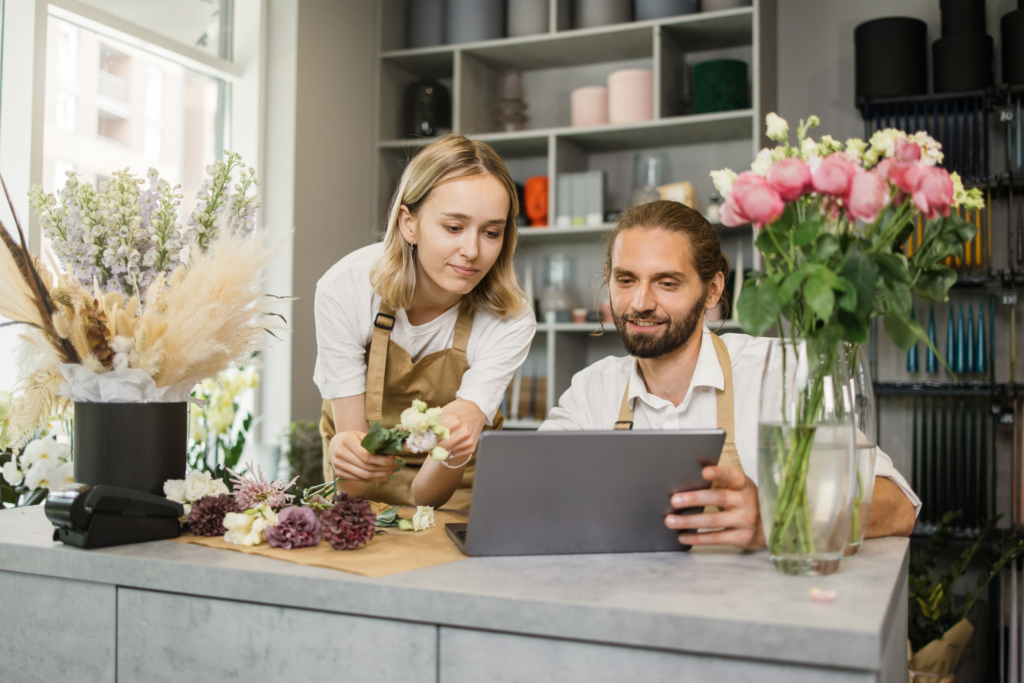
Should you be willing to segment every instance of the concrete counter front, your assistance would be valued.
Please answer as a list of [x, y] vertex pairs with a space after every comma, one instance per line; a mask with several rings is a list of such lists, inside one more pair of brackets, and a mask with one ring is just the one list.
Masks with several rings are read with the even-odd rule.
[[[169, 541], [85, 551], [54, 543], [41, 507], [0, 512], [0, 682], [57, 680], [171, 682], [313, 680], [424, 682], [544, 681], [633, 682], [906, 681], [907, 539], [867, 541], [860, 556], [844, 560], [840, 573], [826, 578], [795, 578], [775, 574], [764, 551], [748, 554], [668, 553], [472, 559], [379, 579]], [[811, 587], [838, 592], [835, 602], [824, 604], [811, 601]]]

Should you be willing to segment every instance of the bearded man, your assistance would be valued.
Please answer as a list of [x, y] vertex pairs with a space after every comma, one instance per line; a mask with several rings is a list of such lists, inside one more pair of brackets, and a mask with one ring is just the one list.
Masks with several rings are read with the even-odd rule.
[[[674, 201], [655, 201], [624, 212], [609, 241], [605, 275], [615, 324], [628, 357], [607, 357], [577, 374], [540, 430], [594, 430], [625, 429], [666, 430], [719, 428], [727, 433], [719, 465], [704, 468], [703, 475], [713, 488], [671, 495], [671, 506], [676, 509], [717, 507], [697, 515], [666, 515], [665, 525], [679, 531], [679, 541], [686, 545], [732, 545], [749, 550], [765, 545], [757, 494], [759, 398], [769, 339], [740, 334], [714, 335], [704, 323], [705, 314], [719, 306], [729, 269], [728, 259], [722, 254], [718, 234], [700, 213]], [[885, 453], [877, 451], [874, 493], [865, 537], [911, 534], [921, 503]]]

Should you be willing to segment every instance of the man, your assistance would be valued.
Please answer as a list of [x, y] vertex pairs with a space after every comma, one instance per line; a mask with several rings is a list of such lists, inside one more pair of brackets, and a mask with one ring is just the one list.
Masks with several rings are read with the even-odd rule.
[[[730, 264], [721, 251], [718, 235], [701, 214], [677, 202], [658, 201], [636, 207], [623, 215], [608, 244], [606, 279], [615, 324], [629, 357], [608, 357], [578, 373], [540, 430], [665, 429], [719, 428], [734, 436], [734, 445], [728, 437], [718, 466], [704, 468], [703, 476], [714, 488], [672, 495], [671, 504], [676, 509], [716, 506], [719, 511], [690, 515], [667, 515], [665, 525], [680, 531], [679, 541], [688, 545], [731, 545], [750, 550], [765, 545], [757, 497], [758, 425], [760, 387], [769, 340], [741, 334], [713, 335], [703, 323], [705, 312], [719, 306]], [[921, 503], [884, 452], [877, 451], [875, 487], [866, 536], [910, 535]], [[697, 529], [717, 529], [699, 534]]]

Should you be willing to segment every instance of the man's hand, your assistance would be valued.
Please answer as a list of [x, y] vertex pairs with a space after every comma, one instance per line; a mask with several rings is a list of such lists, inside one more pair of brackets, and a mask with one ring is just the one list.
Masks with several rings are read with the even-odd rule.
[[[757, 488], [753, 481], [740, 470], [714, 466], [703, 468], [702, 477], [713, 485], [711, 489], [672, 494], [671, 501], [673, 508], [680, 509], [716, 506], [721, 512], [686, 515], [666, 515], [665, 525], [670, 529], [687, 530], [679, 534], [679, 543], [687, 545], [731, 545], [747, 550], [755, 549], [766, 545], [760, 517]], [[718, 529], [703, 533], [697, 533], [697, 529]]]
[[337, 433], [331, 440], [329, 446], [332, 467], [336, 476], [347, 480], [363, 482], [386, 482], [395, 469], [395, 455], [372, 455], [360, 445], [365, 434], [361, 432], [349, 431]]

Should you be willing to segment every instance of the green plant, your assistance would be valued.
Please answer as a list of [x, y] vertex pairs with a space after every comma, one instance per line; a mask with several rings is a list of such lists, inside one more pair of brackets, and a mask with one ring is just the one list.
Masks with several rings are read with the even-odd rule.
[[985, 521], [978, 539], [957, 558], [946, 572], [935, 581], [932, 577], [938, 558], [946, 547], [950, 536], [949, 525], [962, 515], [962, 511], [950, 511], [945, 514], [924, 549], [912, 552], [909, 571], [909, 614], [908, 635], [913, 651], [917, 652], [931, 641], [941, 638], [947, 630], [970, 614], [980, 593], [992, 579], [996, 577], [1010, 561], [1024, 552], [1024, 538], [1014, 536], [992, 541], [991, 550], [1000, 553], [994, 562], [988, 557], [987, 566], [978, 578], [976, 594], [967, 589], [963, 600], [954, 596], [954, 588], [971, 561], [987, 545], [1001, 516]]
[[300, 490], [304, 488], [310, 488], [324, 483], [323, 470], [323, 458], [322, 439], [317, 424], [311, 421], [304, 420], [291, 423], [287, 432], [288, 444], [285, 454], [292, 476], [298, 476], [297, 486]]

